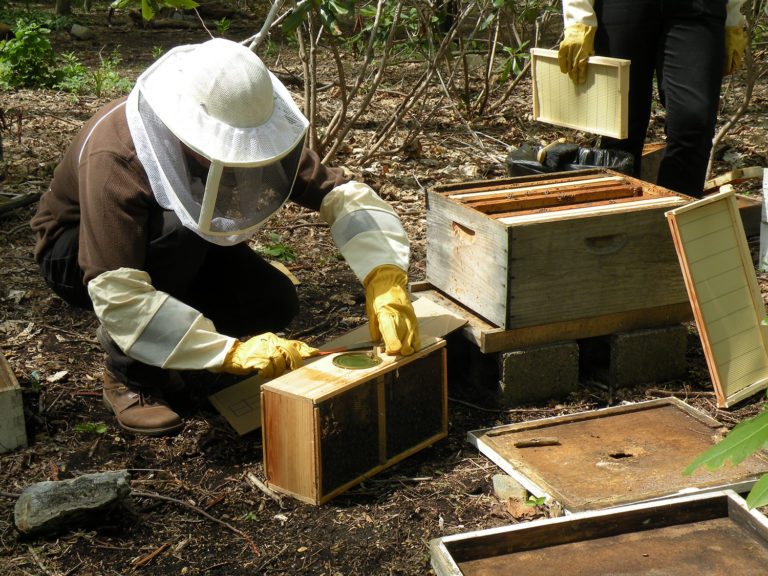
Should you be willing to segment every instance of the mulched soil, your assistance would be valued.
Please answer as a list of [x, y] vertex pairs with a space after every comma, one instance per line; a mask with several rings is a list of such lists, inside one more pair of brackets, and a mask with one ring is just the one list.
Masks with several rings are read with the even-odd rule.
[[[0, 345], [24, 392], [30, 446], [0, 455], [0, 573], [9, 575], [206, 574], [323, 574], [332, 576], [430, 573], [428, 541], [439, 536], [528, 521], [557, 513], [546, 506], [522, 507], [499, 501], [493, 494], [492, 477], [501, 471], [465, 441], [468, 430], [599, 408], [652, 398], [677, 396], [730, 427], [761, 410], [762, 393], [728, 410], [718, 410], [695, 327], [691, 326], [686, 378], [614, 391], [601, 382], [587, 381], [567, 399], [500, 410], [484, 403], [467, 384], [450, 378], [449, 436], [319, 507], [264, 492], [252, 478], [264, 481], [261, 434], [237, 435], [207, 401], [206, 394], [232, 382], [225, 377], [190, 383], [191, 391], [181, 404], [187, 425], [174, 437], [142, 438], [122, 432], [100, 400], [104, 357], [95, 337], [96, 321], [92, 313], [69, 307], [45, 286], [32, 259], [34, 239], [27, 224], [36, 207], [34, 203], [0, 216]], [[504, 176], [503, 163], [492, 163], [447, 106], [419, 148], [406, 156], [381, 158], [362, 168], [355, 164], [355, 147], [366, 141], [365, 124], [351, 135], [349, 150], [340, 160], [394, 204], [403, 219], [413, 244], [411, 280], [425, 278], [425, 187], [454, 180]], [[286, 330], [287, 336], [318, 345], [365, 322], [364, 291], [346, 266], [316, 214], [290, 206], [253, 240], [256, 247], [268, 244], [268, 232], [275, 232], [299, 256], [291, 269], [301, 282], [302, 314]], [[3, 95], [4, 192], [34, 194], [44, 190], [63, 151], [81, 124], [111, 97], [75, 96], [43, 90], [18, 90]], [[36, 481], [68, 479], [87, 472], [129, 469], [134, 491], [123, 514], [53, 536], [30, 539], [20, 536], [13, 523], [14, 496]], [[121, 75], [132, 78], [152, 60], [152, 48], [205, 40], [204, 31], [134, 29], [124, 17], [107, 29], [103, 14], [89, 18], [97, 38], [80, 43], [61, 33], [53, 33], [58, 52], [74, 51], [87, 65], [97, 67], [100, 55], [118, 49], [123, 58]], [[550, 141], [564, 133], [529, 120], [530, 82], [523, 82], [502, 114], [476, 121], [472, 128], [484, 135], [486, 151], [502, 160], [508, 147], [529, 139]], [[751, 111], [731, 135], [715, 167], [716, 175], [739, 165], [768, 165], [765, 149], [768, 94], [763, 83], [757, 87]], [[300, 67], [286, 56], [268, 61], [281, 74], [300, 76]], [[390, 94], [375, 105], [371, 123], [396, 102]], [[240, 39], [254, 31], [250, 22], [236, 23], [229, 36]], [[663, 114], [656, 112], [651, 126], [655, 136], [661, 138]], [[108, 426], [103, 434], [81, 429], [102, 421]], [[759, 182], [739, 185], [742, 192], [756, 193]]]

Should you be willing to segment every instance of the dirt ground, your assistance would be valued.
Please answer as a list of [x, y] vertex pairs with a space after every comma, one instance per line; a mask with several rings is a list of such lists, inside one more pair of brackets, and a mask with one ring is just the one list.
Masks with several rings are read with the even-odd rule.
[[[95, 338], [96, 320], [92, 313], [69, 307], [45, 286], [32, 259], [34, 239], [28, 225], [35, 203], [0, 216], [0, 346], [22, 387], [28, 413], [29, 446], [0, 456], [0, 573], [8, 575], [215, 574], [417, 575], [430, 573], [428, 542], [435, 537], [542, 518], [553, 512], [546, 507], [511, 506], [493, 496], [492, 477], [501, 471], [466, 441], [468, 430], [674, 395], [730, 426], [760, 411], [764, 398], [761, 393], [728, 410], [718, 410], [695, 327], [691, 325], [686, 378], [614, 391], [599, 382], [584, 382], [571, 397], [503, 410], [483, 403], [467, 384], [449, 378], [449, 436], [318, 508], [286, 497], [275, 500], [248, 480], [252, 476], [264, 481], [261, 434], [238, 436], [207, 401], [206, 394], [231, 382], [226, 378], [195, 387], [179, 404], [187, 422], [182, 432], [172, 437], [142, 438], [122, 432], [100, 400], [104, 356]], [[478, 153], [474, 139], [447, 107], [418, 150], [406, 157], [382, 158], [361, 169], [355, 165], [354, 146], [367, 140], [364, 126], [350, 136], [350, 153], [339, 159], [396, 206], [410, 235], [413, 251], [410, 280], [425, 279], [425, 188], [438, 183], [505, 176], [503, 166]], [[254, 238], [257, 245], [266, 245], [271, 230], [299, 257], [290, 269], [301, 281], [302, 312], [285, 334], [318, 345], [365, 322], [364, 294], [315, 214], [290, 206]], [[4, 193], [36, 193], [45, 190], [57, 161], [82, 123], [109, 99], [21, 89], [3, 94]], [[48, 537], [25, 539], [15, 529], [13, 517], [14, 496], [36, 481], [68, 479], [88, 472], [128, 469], [134, 491], [165, 497], [131, 495], [125, 514]], [[137, 30], [124, 16], [108, 29], [103, 14], [89, 17], [97, 37], [81, 43], [59, 32], [52, 36], [58, 52], [74, 51], [82, 62], [97, 67], [99, 55], [118, 49], [123, 59], [121, 74], [132, 79], [153, 60], [153, 48], [206, 40], [204, 30]], [[523, 82], [504, 113], [472, 124], [497, 159], [526, 139], [550, 141], [562, 133], [530, 120], [530, 81]], [[713, 171], [717, 175], [737, 166], [768, 166], [766, 150], [768, 92], [764, 84], [757, 87], [748, 117], [736, 126]], [[266, 59], [282, 77], [300, 76], [300, 68], [288, 57]], [[255, 31], [250, 22], [236, 22], [229, 36], [238, 40]], [[653, 134], [661, 139], [663, 113], [654, 113]], [[103, 434], [77, 428], [102, 422], [107, 426]], [[393, 100], [381, 100], [374, 110], [383, 117]], [[741, 192], [756, 193], [760, 183], [741, 184]]]

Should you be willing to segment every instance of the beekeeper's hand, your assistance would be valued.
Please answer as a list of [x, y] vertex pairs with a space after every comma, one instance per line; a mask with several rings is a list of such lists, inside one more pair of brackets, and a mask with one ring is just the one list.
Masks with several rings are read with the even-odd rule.
[[281, 338], [272, 333], [267, 332], [251, 338], [244, 342], [237, 340], [226, 356], [221, 371], [233, 374], [245, 375], [257, 371], [261, 378], [270, 378], [278, 376], [288, 369], [295, 369], [301, 366], [304, 359], [319, 354], [318, 350], [298, 340], [289, 340]]
[[568, 74], [574, 83], [581, 84], [585, 82], [586, 76], [587, 59], [594, 53], [594, 39], [597, 28], [579, 23], [566, 26], [564, 33], [564, 38], [559, 47], [558, 58], [561, 72]]
[[364, 282], [366, 289], [366, 307], [371, 337], [374, 342], [383, 339], [386, 353], [392, 355], [411, 355], [420, 348], [418, 322], [407, 291], [407, 275], [405, 271], [393, 265], [384, 265], [376, 268], [368, 274]]
[[744, 30], [740, 27], [735, 27], [727, 26], [725, 29], [725, 52], [724, 75], [728, 75], [736, 71], [741, 65], [743, 54], [748, 42], [747, 36]]

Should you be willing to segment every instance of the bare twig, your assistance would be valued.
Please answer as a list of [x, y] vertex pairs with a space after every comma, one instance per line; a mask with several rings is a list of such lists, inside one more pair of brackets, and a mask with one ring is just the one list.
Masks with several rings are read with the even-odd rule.
[[130, 563], [134, 569], [139, 568], [148, 563], [157, 556], [170, 547], [171, 542], [165, 542], [159, 547], [155, 550], [151, 552], [137, 558]]

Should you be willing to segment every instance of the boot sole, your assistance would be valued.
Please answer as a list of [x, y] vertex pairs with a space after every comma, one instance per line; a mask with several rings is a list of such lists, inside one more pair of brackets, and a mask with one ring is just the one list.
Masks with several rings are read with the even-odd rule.
[[120, 419], [105, 395], [101, 397], [105, 406], [111, 410], [117, 421], [120, 427], [127, 431], [137, 434], [151, 436], [160, 436], [168, 434], [170, 432], [176, 431], [183, 427], [183, 422], [172, 426], [159, 428], [137, 428], [125, 425]]

